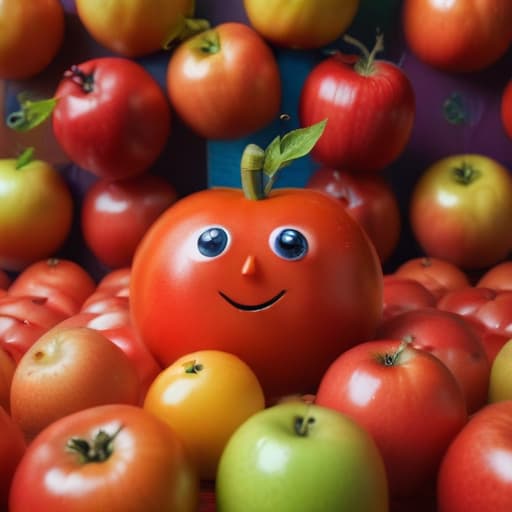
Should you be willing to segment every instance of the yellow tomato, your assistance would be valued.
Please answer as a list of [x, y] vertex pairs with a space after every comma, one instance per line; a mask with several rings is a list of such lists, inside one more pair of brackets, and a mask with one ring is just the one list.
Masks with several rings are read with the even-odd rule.
[[238, 357], [226, 352], [214, 350], [203, 350], [185, 355], [161, 371], [148, 389], [143, 407], [163, 420], [180, 436], [196, 465], [202, 480], [211, 480], [215, 478], [218, 462], [227, 441], [236, 428], [253, 414], [265, 407], [265, 400], [262, 388], [252, 369]]
[[318, 48], [332, 42], [343, 34], [352, 22], [359, 8], [360, 0], [244, 0], [245, 10], [250, 23], [263, 37], [276, 44], [284, 47], [306, 49]]
[[77, 13], [81, 21], [91, 36], [104, 47], [126, 57], [137, 57], [147, 55], [162, 49], [166, 40], [174, 31], [178, 30], [184, 19], [194, 11], [194, 0], [111, 0], [107, 2], [103, 0], [76, 0]]

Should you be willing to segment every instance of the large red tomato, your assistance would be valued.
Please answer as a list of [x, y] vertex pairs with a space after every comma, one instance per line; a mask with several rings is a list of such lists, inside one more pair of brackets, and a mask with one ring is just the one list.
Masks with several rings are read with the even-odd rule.
[[397, 339], [377, 339], [372, 341], [359, 344], [341, 354], [331, 365], [322, 378], [315, 400], [316, 404], [332, 408], [353, 418], [373, 436], [381, 452], [387, 471], [391, 496], [413, 496], [424, 490], [434, 481], [438, 466], [446, 449], [451, 441], [467, 421], [466, 404], [460, 388], [453, 375], [440, 360], [425, 351], [413, 348]]
[[232, 139], [248, 135], [264, 127], [271, 122], [278, 119], [281, 99], [281, 82], [279, 68], [272, 50], [255, 30], [242, 23], [226, 22], [190, 38], [175, 49], [169, 61], [167, 71], [167, 91], [172, 104], [182, 120], [201, 136], [210, 139]]
[[512, 260], [506, 260], [495, 265], [487, 269], [479, 278], [475, 285], [477, 287], [489, 288], [497, 291], [504, 290], [508, 290], [512, 291]]
[[71, 230], [73, 211], [73, 199], [69, 187], [57, 170], [46, 162], [39, 160], [32, 160], [30, 152], [26, 152], [17, 159], [0, 159], [0, 269], [19, 271], [39, 259], [51, 256], [63, 245]]
[[410, 221], [414, 236], [426, 254], [448, 261], [466, 270], [482, 269], [498, 263], [508, 255], [512, 247], [512, 232], [510, 228], [510, 220], [512, 216], [512, 177], [510, 171], [497, 161], [489, 157], [478, 154], [457, 154], [440, 159], [426, 168], [415, 184], [410, 201]]
[[169, 182], [160, 176], [144, 173], [142, 175], [114, 181], [104, 179], [96, 181], [86, 192], [83, 199], [81, 214], [81, 222], [82, 232], [86, 243], [96, 258], [110, 268], [119, 268], [131, 265], [132, 260], [135, 249], [145, 232], [158, 216], [177, 199], [177, 192]]
[[174, 32], [178, 33], [183, 26], [185, 16], [192, 14], [194, 9], [194, 0], [153, 0], [149, 2], [145, 0], [111, 0], [106, 3], [102, 0], [76, 0], [76, 6], [78, 17], [93, 38], [110, 50], [127, 57], [138, 57], [159, 51], [163, 48], [165, 42]]
[[482, 409], [472, 418], [451, 443], [444, 457], [439, 471], [437, 492], [439, 512], [489, 512], [512, 510], [512, 480], [510, 476], [510, 461], [512, 457], [512, 440], [510, 434], [512, 427], [512, 401], [504, 401], [489, 405]]
[[261, 200], [247, 199], [241, 190], [220, 188], [197, 192], [178, 201], [154, 223], [139, 246], [133, 262], [130, 297], [134, 325], [143, 340], [163, 364], [168, 364], [181, 355], [206, 348], [213, 348], [236, 354], [248, 363], [255, 371], [269, 397], [314, 390], [322, 373], [333, 358], [348, 346], [372, 336], [381, 316], [382, 306], [382, 273], [376, 252], [362, 229], [339, 202], [319, 191], [302, 189], [277, 189]]
[[346, 206], [347, 210], [363, 227], [373, 243], [380, 258], [383, 263], [389, 258], [397, 246], [401, 231], [401, 219], [399, 206], [397, 198], [391, 186], [382, 176], [374, 174], [368, 174], [350, 173], [327, 168], [317, 168], [309, 178], [306, 187], [321, 190], [331, 195], [340, 201]]
[[1, 0], [0, 5], [0, 79], [24, 79], [32, 77], [46, 68], [55, 57], [63, 42], [65, 25], [64, 11], [59, 0]]
[[452, 0], [448, 1], [428, 0], [405, 0], [403, 4], [403, 25], [406, 41], [414, 53], [427, 64], [447, 71], [460, 72], [478, 71], [491, 65], [506, 53], [512, 41], [512, 3], [508, 0]]
[[371, 54], [364, 48], [365, 54], [353, 64], [348, 63], [346, 57], [340, 54], [336, 54], [323, 60], [310, 71], [303, 84], [299, 104], [300, 125], [309, 125], [328, 118], [328, 123], [322, 136], [312, 151], [313, 158], [324, 166], [351, 171], [380, 171], [392, 162], [401, 154], [409, 140], [415, 116], [415, 98], [413, 88], [406, 74], [394, 63], [383, 60], [375, 59], [375, 53], [380, 49], [379, 38], [376, 47]]
[[112, 57], [99, 57], [71, 67], [61, 80], [54, 95], [57, 101], [53, 114], [53, 129], [57, 140], [70, 159], [78, 165], [96, 175], [111, 179], [119, 179], [143, 173], [154, 163], [163, 150], [170, 133], [171, 119], [170, 107], [164, 91], [150, 73], [141, 65], [131, 59]]
[[25, 512], [30, 509], [45, 512], [85, 512], [105, 510], [112, 512], [197, 512], [199, 501], [199, 480], [177, 435], [163, 422], [140, 407], [119, 404], [94, 407], [72, 414], [53, 423], [31, 442], [17, 468], [13, 479], [9, 500], [9, 512]]
[[244, 8], [250, 23], [261, 35], [273, 43], [284, 47], [304, 49], [319, 48], [332, 42], [342, 35], [352, 22], [359, 8], [360, 0], [304, 0], [293, 2], [285, 0], [243, 0]]

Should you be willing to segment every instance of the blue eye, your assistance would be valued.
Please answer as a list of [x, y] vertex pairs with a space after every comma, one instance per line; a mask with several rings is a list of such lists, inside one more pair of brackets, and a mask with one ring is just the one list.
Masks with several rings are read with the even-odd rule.
[[224, 251], [228, 243], [228, 234], [223, 228], [217, 227], [211, 227], [202, 232], [199, 237], [197, 243], [198, 250], [203, 256], [211, 258], [218, 256]]
[[292, 260], [296, 260], [301, 258], [308, 252], [308, 244], [304, 235], [296, 229], [287, 228], [278, 232], [273, 243], [273, 249], [277, 255], [285, 259]]

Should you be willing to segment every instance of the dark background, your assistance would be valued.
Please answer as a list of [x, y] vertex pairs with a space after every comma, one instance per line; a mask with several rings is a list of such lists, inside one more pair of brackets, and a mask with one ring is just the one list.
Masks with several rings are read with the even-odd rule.
[[[459, 74], [438, 71], [418, 61], [407, 48], [401, 30], [401, 0], [362, 0], [357, 16], [347, 32], [372, 48], [377, 29], [384, 33], [386, 49], [380, 56], [400, 66], [410, 79], [416, 95], [416, 120], [410, 141], [400, 158], [383, 171], [397, 195], [402, 213], [403, 225], [401, 240], [395, 252], [385, 265], [385, 271], [389, 272], [408, 258], [421, 255], [407, 223], [408, 198], [419, 175], [433, 162], [444, 156], [460, 153], [479, 153], [492, 157], [512, 170], [512, 143], [503, 130], [499, 111], [502, 91], [511, 77], [512, 50], [493, 66], [479, 73]], [[170, 137], [166, 148], [151, 172], [165, 176], [176, 188], [180, 196], [211, 186], [239, 186], [239, 160], [243, 148], [249, 141], [265, 145], [284, 129], [279, 120], [247, 138], [223, 142], [203, 140], [184, 126], [175, 113]], [[66, 160], [46, 124], [28, 134], [17, 134], [0, 125], [0, 158], [13, 157], [30, 144], [34, 146], [38, 157], [54, 163], [68, 180], [76, 199], [75, 229], [59, 256], [71, 258], [85, 265], [97, 279], [108, 270], [93, 258], [82, 240], [78, 215], [82, 194], [96, 178]], [[19, 91], [28, 91], [34, 99], [52, 96], [64, 69], [93, 57], [111, 54], [91, 40], [75, 15], [73, 0], [61, 0], [67, 11], [66, 42], [56, 59], [44, 72], [30, 80], [0, 83], [0, 113], [4, 118], [18, 107], [16, 96]], [[309, 70], [326, 55], [324, 50], [334, 48], [345, 49], [338, 40], [330, 46], [316, 51], [273, 49], [280, 65], [283, 87], [282, 111], [290, 115], [286, 128], [297, 127], [297, 104], [302, 83]], [[246, 21], [242, 0], [197, 0], [196, 16], [207, 18], [213, 26], [226, 21]], [[303, 186], [317, 165], [311, 159], [305, 158], [295, 163], [279, 180], [277, 186]], [[139, 60], [164, 87], [169, 52], [163, 51]], [[446, 104], [458, 106], [461, 115], [455, 118], [446, 114]]]

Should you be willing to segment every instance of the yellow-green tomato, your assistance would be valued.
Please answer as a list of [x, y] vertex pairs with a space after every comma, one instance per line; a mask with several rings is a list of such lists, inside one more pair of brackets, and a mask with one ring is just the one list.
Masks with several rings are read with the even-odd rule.
[[65, 180], [55, 168], [45, 161], [28, 159], [19, 157], [21, 159], [0, 159], [0, 268], [13, 271], [19, 271], [35, 261], [54, 255], [63, 245], [71, 230], [73, 211], [73, 200], [71, 192]]
[[277, 45], [288, 48], [309, 49], [317, 48], [329, 44], [342, 35], [352, 22], [359, 8], [360, 0], [244, 0], [245, 10], [250, 23], [263, 37]]

